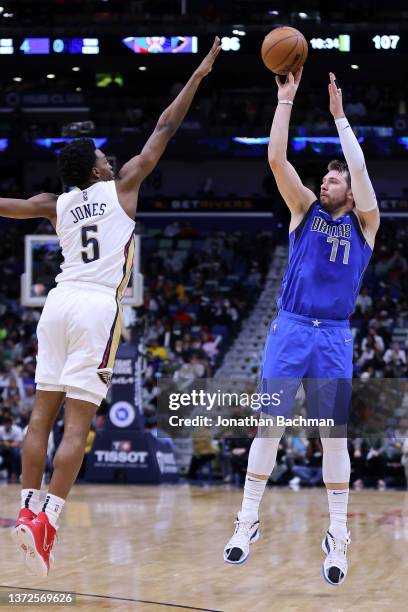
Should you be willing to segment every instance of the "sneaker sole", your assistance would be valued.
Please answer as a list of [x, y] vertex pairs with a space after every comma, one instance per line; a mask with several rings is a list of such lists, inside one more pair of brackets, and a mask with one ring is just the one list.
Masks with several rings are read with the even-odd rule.
[[[347, 574], [345, 575], [341, 581], [342, 582], [336, 583], [332, 583], [334, 582], [330, 581], [325, 572], [324, 562], [323, 560], [322, 567], [322, 575], [325, 581], [331, 586], [332, 586], [336, 587], [341, 585], [344, 581]], [[322, 541], [322, 546], [321, 544], [322, 549], [325, 554], [329, 554], [329, 548], [326, 541], [327, 541], [327, 537], [324, 537]]]
[[18, 527], [14, 527], [11, 531], [11, 537], [15, 545], [23, 555], [23, 560], [25, 560], [25, 556], [27, 552], [27, 548], [24, 543], [21, 543], [20, 540], [18, 529]]
[[48, 569], [46, 564], [41, 556], [37, 551], [34, 538], [30, 530], [24, 525], [20, 525], [13, 530], [13, 538], [16, 543], [25, 553], [25, 562], [26, 566], [31, 572], [40, 577], [46, 577], [48, 574]]
[[331, 586], [337, 587], [342, 585], [346, 577], [346, 574], [343, 578], [339, 583], [334, 583], [327, 578], [325, 571], [324, 563], [323, 561], [322, 568], [322, 575], [325, 581]]
[[[226, 563], [233, 564], [243, 564], [249, 557], [249, 550], [248, 552], [243, 558], [238, 561], [232, 561], [227, 558], [226, 559], [225, 551], [224, 554], [224, 560]], [[253, 544], [258, 541], [260, 536], [259, 529], [257, 529], [257, 530], [250, 540], [250, 545]]]

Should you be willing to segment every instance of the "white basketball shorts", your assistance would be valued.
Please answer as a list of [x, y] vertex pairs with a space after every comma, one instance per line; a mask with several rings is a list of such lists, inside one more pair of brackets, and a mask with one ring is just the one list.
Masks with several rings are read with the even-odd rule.
[[120, 338], [122, 313], [120, 302], [116, 301], [116, 290], [106, 287], [73, 281], [59, 283], [48, 295], [37, 329], [38, 347], [37, 363], [35, 379], [39, 390], [65, 392], [67, 397], [89, 401], [98, 405], [106, 397], [112, 374], [115, 357]]

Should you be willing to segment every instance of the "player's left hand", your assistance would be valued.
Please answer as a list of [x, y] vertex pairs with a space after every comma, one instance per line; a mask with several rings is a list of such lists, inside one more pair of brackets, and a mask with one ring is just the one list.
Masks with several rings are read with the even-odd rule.
[[221, 49], [221, 44], [220, 37], [216, 36], [212, 47], [209, 52], [205, 57], [197, 69], [196, 68], [195, 74], [201, 78], [203, 78], [211, 72], [213, 64]]
[[343, 108], [342, 95], [342, 90], [337, 88], [335, 81], [336, 77], [331, 71], [329, 74], [330, 82], [328, 86], [329, 97], [330, 101], [330, 111], [334, 118], [337, 119], [345, 116]]

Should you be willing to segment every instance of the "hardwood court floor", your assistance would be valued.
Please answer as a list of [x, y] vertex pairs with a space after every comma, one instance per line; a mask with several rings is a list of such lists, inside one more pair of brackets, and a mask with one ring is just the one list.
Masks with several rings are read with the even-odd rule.
[[[68, 590], [80, 593], [72, 610], [101, 610], [157, 612], [192, 610], [235, 612], [339, 612], [348, 611], [369, 612], [407, 609], [408, 527], [408, 493], [364, 491], [351, 493], [349, 525], [351, 538], [349, 575], [344, 585], [338, 588], [326, 584], [321, 576], [322, 554], [320, 544], [327, 525], [327, 506], [325, 490], [319, 489], [295, 492], [283, 489], [268, 489], [262, 505], [260, 541], [251, 547], [251, 556], [245, 564], [236, 566], [226, 565], [222, 559], [222, 550], [233, 529], [233, 520], [241, 500], [242, 490], [222, 488], [199, 488], [186, 486], [111, 486], [85, 485], [74, 488], [64, 510], [57, 544], [55, 548], [56, 563], [48, 579], [40, 579], [26, 573], [9, 535], [9, 528], [0, 528], [0, 591], [6, 586], [37, 589]], [[0, 486], [0, 519], [13, 519], [16, 514], [19, 487], [15, 485]], [[48, 610], [62, 609], [47, 605]]]

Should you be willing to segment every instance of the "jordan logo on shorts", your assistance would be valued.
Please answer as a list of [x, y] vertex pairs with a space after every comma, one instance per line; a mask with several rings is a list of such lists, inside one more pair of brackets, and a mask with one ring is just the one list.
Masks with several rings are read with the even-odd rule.
[[97, 370], [97, 373], [99, 377], [103, 383], [109, 386], [111, 382], [112, 376], [112, 370], [110, 369], [100, 369], [102, 370]]

